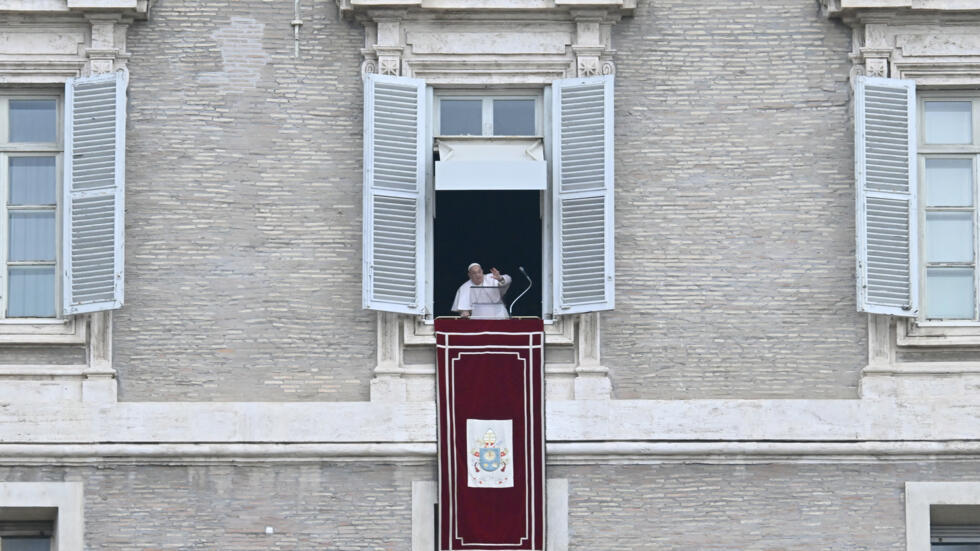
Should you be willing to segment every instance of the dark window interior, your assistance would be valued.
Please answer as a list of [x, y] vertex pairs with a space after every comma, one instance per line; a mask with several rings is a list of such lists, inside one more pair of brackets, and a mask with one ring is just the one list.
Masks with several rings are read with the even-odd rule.
[[512, 277], [513, 282], [504, 300], [508, 307], [529, 284], [517, 267], [522, 266], [534, 281], [532, 288], [516, 303], [512, 316], [541, 316], [542, 309], [541, 278], [542, 251], [541, 246], [542, 232], [538, 191], [482, 191], [436, 191], [436, 217], [434, 223], [434, 316], [457, 315], [450, 310], [458, 287], [467, 280], [466, 267], [473, 262], [479, 262], [487, 274], [493, 266]]

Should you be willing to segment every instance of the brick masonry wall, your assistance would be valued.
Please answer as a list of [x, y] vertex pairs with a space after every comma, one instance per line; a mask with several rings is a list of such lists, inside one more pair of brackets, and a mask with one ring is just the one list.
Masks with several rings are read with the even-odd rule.
[[[107, 466], [96, 468], [0, 468], [0, 480], [9, 482], [30, 481], [84, 481], [85, 500], [85, 545], [90, 550], [309, 550], [408, 550], [411, 545], [411, 480], [433, 480], [435, 468], [341, 463], [333, 464], [250, 466]], [[264, 533], [267, 526], [274, 527], [274, 535]]]
[[33, 364], [40, 365], [44, 364], [51, 365], [81, 365], [86, 363], [86, 351], [84, 346], [74, 345], [12, 345], [0, 347], [0, 365], [29, 365]]
[[855, 398], [860, 369], [867, 363], [866, 318], [856, 312], [854, 275], [853, 138], [848, 81], [850, 30], [819, 15], [816, 4], [808, 0], [741, 1], [669, 0], [639, 3], [635, 16], [614, 26], [616, 57], [616, 228], [617, 310], [603, 314], [602, 360], [610, 369], [615, 398]]
[[[976, 481], [980, 462], [929, 462], [913, 463], [727, 465], [602, 465], [549, 467], [549, 477], [569, 479], [569, 533], [571, 550], [638, 551], [740, 550], [905, 551], [904, 482], [909, 481]], [[106, 550], [152, 549], [209, 550], [405, 550], [411, 547], [411, 480], [435, 480], [434, 465], [324, 464], [245, 466], [160, 466], [108, 465], [85, 467], [1, 467], [0, 482], [83, 481], [86, 549]], [[265, 526], [273, 526], [275, 535], [265, 535]]]
[[773, 550], [840, 551], [905, 551], [905, 481], [976, 481], [980, 466], [977, 462], [926, 462], [920, 463], [750, 465], [668, 465], [552, 467], [548, 477], [569, 478], [569, 529], [571, 550], [637, 551], [642, 550], [671, 551], [769, 551]]
[[302, 57], [293, 59], [292, 2], [167, 0], [154, 4], [150, 22], [134, 23], [129, 33], [130, 69], [127, 176], [126, 305], [114, 318], [114, 366], [119, 372], [120, 400], [171, 400], [366, 400], [375, 352], [375, 315], [360, 308], [362, 96], [359, 67], [364, 30], [357, 24], [341, 20], [333, 2], [303, 3]]
[[[617, 310], [603, 315], [603, 363], [610, 367], [615, 398], [801, 397], [856, 397], [859, 371], [866, 359], [865, 318], [855, 312], [852, 161], [848, 77], [849, 32], [843, 25], [822, 18], [810, 0], [784, 0], [762, 3], [641, 2], [635, 15], [614, 27], [617, 56]], [[302, 58], [293, 59], [290, 3], [168, 0], [155, 5], [151, 21], [132, 26], [127, 208], [127, 305], [115, 317], [114, 359], [122, 400], [365, 400], [375, 358], [375, 317], [360, 308], [362, 94], [358, 68], [364, 33], [358, 24], [340, 20], [332, 3], [305, 5]]]

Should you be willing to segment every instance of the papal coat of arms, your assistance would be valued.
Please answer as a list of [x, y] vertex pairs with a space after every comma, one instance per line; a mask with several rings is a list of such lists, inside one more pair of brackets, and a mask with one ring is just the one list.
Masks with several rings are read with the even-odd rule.
[[512, 435], [512, 420], [485, 420], [467, 419], [467, 440], [473, 444], [469, 450], [467, 463], [469, 472], [468, 487], [498, 488], [513, 487], [513, 473], [511, 451], [509, 447]]

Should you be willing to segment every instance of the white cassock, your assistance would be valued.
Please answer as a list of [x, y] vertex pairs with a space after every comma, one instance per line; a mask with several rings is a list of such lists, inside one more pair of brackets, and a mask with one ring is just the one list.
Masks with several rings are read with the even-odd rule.
[[501, 275], [503, 281], [499, 282], [488, 275], [484, 277], [483, 284], [479, 286], [474, 285], [469, 279], [458, 288], [451, 311], [458, 312], [466, 310], [471, 311], [471, 317], [485, 319], [508, 319], [509, 317], [506, 306], [502, 301], [513, 279], [508, 275]]

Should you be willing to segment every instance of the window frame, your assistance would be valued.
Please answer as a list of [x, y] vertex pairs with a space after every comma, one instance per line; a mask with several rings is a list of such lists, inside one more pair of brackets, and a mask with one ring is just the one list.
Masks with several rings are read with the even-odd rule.
[[52, 551], [72, 551], [84, 548], [84, 491], [82, 482], [0, 482], [0, 517], [4, 508], [36, 509], [56, 509], [51, 545]]
[[[30, 334], [69, 336], [68, 342], [78, 342], [72, 336], [77, 332], [62, 311], [62, 223], [63, 211], [62, 196], [64, 181], [64, 89], [44, 88], [25, 88], [12, 90], [0, 90], [0, 342], [6, 342], [5, 338], [23, 333], [24, 325], [31, 328]], [[9, 197], [9, 157], [49, 156], [55, 156], [55, 227], [54, 284], [53, 289], [54, 317], [6, 317], [9, 297], [8, 267], [9, 245], [9, 216], [7, 205]], [[14, 100], [32, 100], [36, 99], [54, 99], [56, 103], [56, 119], [55, 142], [43, 142], [16, 144], [8, 143], [9, 121], [9, 101]], [[10, 326], [20, 326], [11, 330], [6, 330]], [[14, 337], [17, 342], [25, 342], [20, 338]], [[52, 342], [49, 338], [41, 342]]]
[[[434, 93], [434, 98], [431, 121], [434, 139], [492, 139], [497, 140], [510, 138], [529, 139], [544, 137], [544, 112], [543, 89], [532, 89], [528, 88], [516, 89], [501, 88], [496, 90], [492, 89], [471, 90], [459, 89], [435, 88]], [[521, 100], [534, 99], [535, 134], [531, 135], [493, 135], [493, 100]], [[478, 135], [457, 135], [441, 133], [441, 100], [473, 100], [482, 99], [481, 122], [482, 133]]]
[[[980, 90], [972, 91], [957, 90], [951, 91], [920, 90], [917, 94], [916, 116], [922, 123], [918, 125], [916, 167], [919, 178], [919, 202], [916, 215], [918, 219], [920, 256], [919, 271], [919, 288], [921, 300], [919, 316], [911, 320], [907, 327], [905, 337], [921, 336], [933, 340], [953, 328], [961, 328], [956, 336], [980, 338], [980, 202], [980, 135]], [[926, 225], [927, 204], [926, 195], [925, 161], [930, 158], [968, 158], [972, 160], [973, 194], [973, 213], [974, 319], [930, 319], [926, 317], [929, 298], [926, 290], [927, 286], [926, 275], [929, 264], [927, 260]], [[925, 105], [926, 101], [962, 101], [971, 103], [972, 144], [925, 144]]]
[[[552, 215], [552, 159], [550, 114], [552, 88], [549, 84], [538, 88], [508, 88], [475, 90], [439, 88], [427, 84], [427, 105], [430, 115], [426, 122], [427, 128], [426, 191], [425, 207], [426, 211], [425, 243], [427, 260], [424, 286], [425, 314], [419, 317], [423, 325], [432, 326], [434, 322], [434, 220], [436, 215], [435, 166], [433, 155], [438, 139], [502, 141], [513, 139], [541, 139], [544, 145], [544, 159], [547, 164], [547, 188], [539, 192], [539, 204], [541, 223], [542, 272], [539, 277], [542, 290], [542, 318], [545, 324], [551, 324], [557, 316], [554, 312], [552, 296], [554, 285], [551, 267], [553, 222]], [[485, 119], [488, 115], [487, 105], [490, 104], [490, 135], [442, 135], [436, 132], [441, 128], [441, 109], [439, 103], [442, 99], [469, 99], [480, 98], [484, 102], [482, 115]], [[535, 135], [509, 136], [492, 136], [492, 100], [497, 99], [530, 99], [535, 99]], [[483, 120], [483, 130], [487, 131], [487, 121]], [[420, 334], [427, 336], [427, 331]], [[460, 283], [465, 280], [461, 276]]]
[[905, 482], [906, 546], [907, 551], [932, 551], [930, 505], [980, 505], [980, 482]]
[[[4, 548], [4, 540], [30, 538], [47, 538], [48, 542], [48, 551], [53, 551], [52, 548], [54, 544], [54, 519], [48, 520], [0, 521], [0, 549]], [[48, 508], [36, 508], [43, 511]]]

